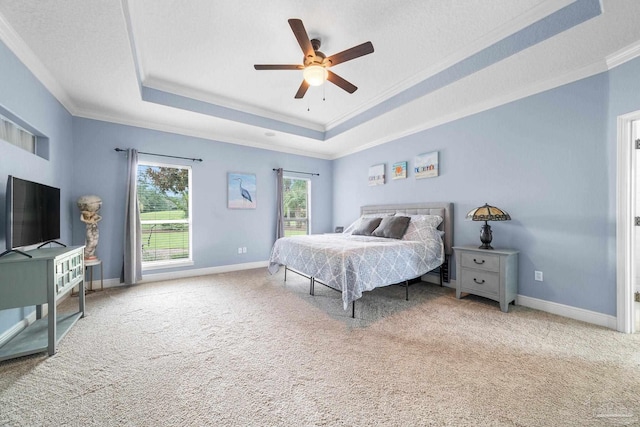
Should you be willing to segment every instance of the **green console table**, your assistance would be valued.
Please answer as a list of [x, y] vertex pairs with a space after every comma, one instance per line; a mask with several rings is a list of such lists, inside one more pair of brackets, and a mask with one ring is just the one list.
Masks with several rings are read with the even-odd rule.
[[[79, 318], [84, 317], [85, 305], [84, 278], [84, 245], [74, 247], [44, 248], [26, 252], [31, 258], [19, 253], [10, 253], [0, 258], [0, 310], [32, 306], [36, 306], [36, 320], [11, 339], [0, 348], [0, 361], [46, 351], [51, 355], [55, 354], [58, 343], [76, 322]], [[78, 288], [79, 309], [76, 313], [57, 313], [56, 303], [77, 286]], [[49, 313], [44, 318], [42, 307], [46, 303]]]

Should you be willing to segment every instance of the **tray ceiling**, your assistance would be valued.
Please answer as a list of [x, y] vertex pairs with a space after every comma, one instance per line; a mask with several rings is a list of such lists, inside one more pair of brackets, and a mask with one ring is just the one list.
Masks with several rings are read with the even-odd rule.
[[[637, 0], [540, 0], [388, 1], [346, 2], [342, 1], [304, 2], [292, 0], [257, 1], [83, 0], [0, 0], [0, 37], [73, 115], [325, 158], [335, 158], [607, 69], [607, 59], [640, 40], [640, 27], [633, 20], [640, 10]], [[352, 95], [331, 84], [310, 88], [303, 100], [293, 98], [302, 80], [302, 71], [255, 71], [253, 64], [301, 64], [303, 54], [286, 20], [301, 18], [311, 38], [320, 38], [324, 54], [330, 55], [370, 40], [375, 48], [374, 53], [335, 66], [331, 70], [359, 87]]]

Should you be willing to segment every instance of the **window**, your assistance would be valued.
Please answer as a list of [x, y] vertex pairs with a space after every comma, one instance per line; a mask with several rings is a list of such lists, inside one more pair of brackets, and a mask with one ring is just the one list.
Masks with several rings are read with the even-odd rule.
[[187, 166], [180, 166], [145, 162], [141, 161], [138, 165], [138, 176], [137, 180], [138, 200], [141, 217], [142, 241], [142, 256], [143, 268], [170, 266], [192, 262], [191, 238], [192, 234], [191, 219], [191, 168]]
[[34, 154], [36, 153], [36, 137], [32, 134], [3, 116], [0, 115], [0, 139], [19, 147]]
[[284, 235], [288, 236], [304, 234], [310, 234], [310, 201], [311, 183], [309, 179], [305, 179], [288, 177], [283, 177], [283, 185], [284, 231]]

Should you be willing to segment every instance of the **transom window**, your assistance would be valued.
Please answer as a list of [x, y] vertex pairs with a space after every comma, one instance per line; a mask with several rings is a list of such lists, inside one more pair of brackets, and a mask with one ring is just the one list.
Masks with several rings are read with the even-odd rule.
[[34, 154], [36, 153], [36, 137], [32, 134], [3, 116], [0, 114], [0, 140], [3, 140], [27, 151]]
[[187, 166], [153, 163], [140, 161], [138, 165], [138, 175], [137, 182], [139, 207], [141, 216], [143, 268], [150, 268], [173, 265], [192, 261], [191, 192], [191, 167]]

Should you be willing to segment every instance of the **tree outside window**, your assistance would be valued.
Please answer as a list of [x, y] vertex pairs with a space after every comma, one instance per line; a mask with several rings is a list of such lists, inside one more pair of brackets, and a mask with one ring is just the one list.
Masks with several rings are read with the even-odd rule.
[[191, 260], [191, 213], [190, 202], [191, 168], [187, 166], [178, 166], [140, 162], [138, 168], [138, 200], [141, 216], [142, 238], [142, 251], [143, 263], [148, 265], [169, 263], [173, 261], [180, 261]]
[[284, 189], [283, 194], [284, 226], [285, 236], [310, 234], [309, 220], [310, 181], [306, 179], [284, 177], [283, 182]]

